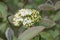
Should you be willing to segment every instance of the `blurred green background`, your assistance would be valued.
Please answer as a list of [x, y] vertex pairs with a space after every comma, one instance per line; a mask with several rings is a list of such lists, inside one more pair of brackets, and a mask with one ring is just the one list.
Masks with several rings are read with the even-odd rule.
[[[42, 18], [44, 19], [44, 18], [46, 19], [40, 22], [41, 23], [36, 23], [35, 26], [37, 25], [42, 26], [46, 26], [47, 28], [40, 33], [39, 34], [39, 35], [31, 39], [32, 40], [60, 40], [60, 0], [0, 0], [0, 40], [7, 40], [5, 36], [5, 32], [7, 28], [8, 27], [12, 27], [12, 29], [14, 29], [14, 25], [10, 23], [8, 17], [15, 14], [18, 10], [25, 8], [30, 9], [35, 9], [39, 11]], [[52, 27], [50, 28], [47, 27]], [[20, 31], [22, 31], [21, 29]], [[14, 40], [16, 40], [15, 38]], [[15, 32], [15, 34], [16, 34], [16, 33]]]

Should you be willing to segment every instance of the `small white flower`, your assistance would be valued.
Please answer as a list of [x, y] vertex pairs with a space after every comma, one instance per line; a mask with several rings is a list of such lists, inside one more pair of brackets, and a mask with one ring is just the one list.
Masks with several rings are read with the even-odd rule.
[[23, 21], [23, 18], [20, 18], [17, 20], [22, 21]]
[[19, 26], [18, 22], [13, 22], [15, 26]]
[[13, 21], [15, 22], [13, 22], [15, 26], [21, 25], [19, 23], [19, 22], [23, 22], [23, 18], [19, 18], [19, 19], [14, 18]]
[[24, 18], [23, 25], [24, 25], [28, 24], [32, 22], [33, 21], [27, 18], [25, 20]]
[[15, 19], [17, 18], [13, 18], [13, 21], [17, 20]]
[[23, 18], [19, 17], [21, 18], [14, 18], [13, 20], [17, 22], [19, 21], [23, 21]]
[[19, 18], [20, 16], [19, 15], [21, 14], [17, 13], [14, 15], [14, 17]]
[[21, 16], [31, 15], [32, 14], [31, 10], [26, 9], [22, 9], [18, 11], [21, 13]]

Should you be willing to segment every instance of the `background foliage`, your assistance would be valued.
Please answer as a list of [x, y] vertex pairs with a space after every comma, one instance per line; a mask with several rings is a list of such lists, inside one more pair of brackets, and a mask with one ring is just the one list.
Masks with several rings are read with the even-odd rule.
[[[60, 40], [60, 0], [0, 0], [0, 40]], [[21, 8], [26, 8], [35, 9], [39, 11], [42, 18], [42, 19], [39, 23], [35, 23], [35, 25], [33, 27], [29, 28], [25, 29], [27, 28], [23, 28], [25, 27], [23, 26], [19, 28], [20, 27], [16, 27], [12, 24], [12, 20], [11, 20], [13, 16], [11, 15], [14, 15], [19, 9], [23, 9]]]

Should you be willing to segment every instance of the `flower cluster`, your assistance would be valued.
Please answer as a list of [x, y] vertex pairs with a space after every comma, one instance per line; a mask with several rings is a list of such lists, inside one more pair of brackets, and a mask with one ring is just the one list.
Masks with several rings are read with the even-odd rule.
[[39, 14], [39, 12], [33, 9], [22, 9], [20, 10], [14, 15], [13, 20], [13, 24], [16, 26], [24, 25], [25, 26], [32, 26], [35, 22], [39, 22], [39, 21], [41, 17]]

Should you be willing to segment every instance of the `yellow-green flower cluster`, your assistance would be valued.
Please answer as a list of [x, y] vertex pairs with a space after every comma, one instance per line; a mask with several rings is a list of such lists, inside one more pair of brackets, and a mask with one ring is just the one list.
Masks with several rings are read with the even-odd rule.
[[14, 15], [13, 20], [13, 24], [16, 26], [24, 25], [25, 26], [32, 26], [35, 22], [39, 22], [41, 18], [41, 15], [40, 17], [39, 12], [33, 9], [22, 9], [20, 10]]

